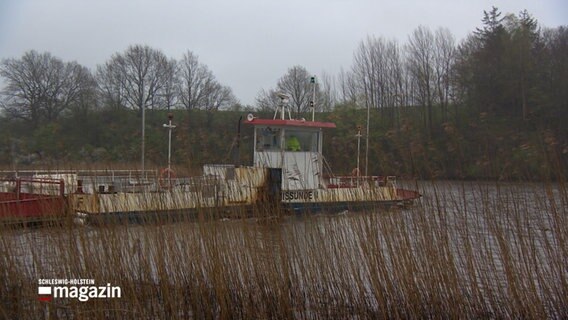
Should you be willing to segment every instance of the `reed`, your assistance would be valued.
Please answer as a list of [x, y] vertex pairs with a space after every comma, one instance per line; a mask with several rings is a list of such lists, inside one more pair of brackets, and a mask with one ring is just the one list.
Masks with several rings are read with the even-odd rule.
[[[0, 232], [0, 318], [35, 319], [39, 317], [55, 319], [162, 318], [175, 319], [258, 318], [568, 318], [568, 193], [565, 184], [526, 184], [422, 182], [417, 185], [425, 196], [414, 206], [404, 209], [369, 208], [366, 212], [293, 216], [284, 216], [271, 207], [258, 207], [254, 217], [218, 220], [154, 221], [139, 224], [113, 223], [91, 226], [78, 226], [71, 223], [48, 227], [2, 226]], [[121, 299], [92, 299], [84, 303], [73, 299], [55, 299], [50, 302], [38, 302], [37, 283], [39, 279], [81, 278], [94, 279], [97, 285], [109, 283], [122, 288]]]

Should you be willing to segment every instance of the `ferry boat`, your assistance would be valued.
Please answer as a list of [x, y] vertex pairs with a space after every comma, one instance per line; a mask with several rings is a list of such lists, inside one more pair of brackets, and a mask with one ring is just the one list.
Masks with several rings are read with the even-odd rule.
[[[260, 119], [250, 113], [242, 123], [253, 127], [253, 163], [249, 166], [230, 164], [206, 164], [203, 168], [203, 175], [196, 177], [178, 177], [169, 167], [160, 171], [81, 171], [25, 173], [29, 181], [13, 181], [4, 188], [19, 191], [5, 191], [0, 199], [4, 201], [0, 215], [11, 215], [17, 206], [19, 216], [31, 215], [35, 217], [54, 214], [53, 208], [66, 208], [80, 220], [112, 217], [155, 218], [197, 214], [209, 217], [249, 215], [256, 212], [271, 215], [285, 213], [309, 213], [323, 210], [328, 211], [356, 210], [381, 206], [399, 206], [411, 203], [420, 197], [419, 192], [398, 188], [394, 176], [361, 176], [358, 166], [349, 176], [334, 176], [327, 164], [322, 151], [323, 134], [336, 127], [335, 123], [318, 121], [301, 119], [292, 119], [287, 103], [287, 96], [282, 94], [281, 102], [272, 119]], [[35, 191], [36, 205], [25, 213], [21, 207], [29, 202], [32, 191], [23, 198], [22, 187]], [[57, 188], [33, 188], [33, 183], [51, 181], [58, 182]], [[55, 201], [59, 206], [51, 206], [47, 211], [43, 203]], [[58, 194], [57, 200], [46, 200], [44, 195]], [[65, 207], [60, 203], [62, 198], [66, 200]], [[169, 129], [173, 128], [170, 117]]]
[[292, 119], [286, 101], [286, 95], [281, 95], [282, 102], [272, 119], [261, 119], [249, 114], [243, 124], [253, 126], [254, 139], [253, 162], [251, 166], [240, 166], [232, 164], [208, 164], [203, 166], [203, 177], [177, 178], [171, 169], [162, 170], [157, 177], [124, 175], [103, 176], [77, 177], [77, 191], [68, 195], [70, 209], [81, 217], [120, 214], [166, 214], [174, 212], [188, 213], [213, 212], [250, 212], [258, 208], [265, 210], [283, 210], [289, 212], [304, 213], [325, 210], [337, 211], [361, 209], [380, 205], [398, 206], [410, 203], [421, 197], [418, 192], [397, 187], [395, 176], [361, 176], [358, 169], [349, 176], [335, 176], [328, 169], [322, 151], [323, 132], [336, 127], [335, 123]]

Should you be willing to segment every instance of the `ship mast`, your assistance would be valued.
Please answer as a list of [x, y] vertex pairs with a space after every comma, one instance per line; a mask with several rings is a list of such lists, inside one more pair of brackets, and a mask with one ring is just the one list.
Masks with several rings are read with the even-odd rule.
[[276, 110], [273, 119], [276, 119], [277, 115], [280, 110], [280, 118], [281, 120], [285, 120], [285, 115], [287, 110], [288, 112], [288, 117], [291, 121], [292, 119], [289, 105], [288, 104], [289, 100], [289, 96], [286, 94], [281, 92], [276, 95], [281, 99], [279, 105]]

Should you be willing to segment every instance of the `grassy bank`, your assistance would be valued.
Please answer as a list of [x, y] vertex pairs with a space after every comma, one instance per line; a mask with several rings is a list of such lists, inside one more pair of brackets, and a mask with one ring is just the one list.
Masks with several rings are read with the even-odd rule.
[[[411, 178], [511, 180], [530, 181], [536, 179], [566, 179], [568, 162], [568, 134], [565, 127], [548, 120], [539, 118], [528, 121], [515, 117], [506, 117], [486, 112], [480, 113], [458, 107], [450, 118], [443, 118], [439, 107], [434, 108], [435, 125], [431, 128], [425, 127], [422, 109], [417, 107], [403, 107], [394, 114], [389, 110], [371, 110], [370, 121], [368, 173], [401, 176]], [[61, 167], [61, 162], [77, 168], [95, 167], [99, 168], [118, 167], [139, 168], [141, 143], [140, 134], [140, 119], [136, 112], [127, 110], [102, 109], [90, 114], [77, 115], [37, 128], [31, 128], [25, 123], [0, 118], [0, 169]], [[252, 160], [252, 142], [253, 134], [251, 126], [242, 125], [239, 154], [236, 141], [239, 117], [246, 116], [246, 111], [220, 111], [216, 112], [175, 110], [174, 122], [177, 126], [173, 133], [172, 152], [172, 163], [190, 171], [199, 170], [205, 163], [233, 163], [250, 164]], [[357, 150], [356, 127], [366, 125], [366, 110], [347, 105], [338, 107], [331, 112], [316, 114], [316, 120], [336, 122], [337, 129], [324, 130], [324, 154], [335, 173], [350, 173], [357, 164]], [[167, 119], [165, 110], [152, 110], [147, 112], [146, 133], [146, 166], [165, 167], [167, 163], [167, 131], [162, 126]], [[271, 113], [254, 113], [260, 117], [273, 118]], [[361, 163], [365, 166], [365, 153], [361, 152]], [[365, 137], [361, 148], [365, 150]], [[300, 115], [308, 119], [312, 115]]]
[[[131, 224], [112, 224], [93, 227], [68, 225], [46, 228], [16, 228], [4, 226], [0, 232], [0, 317], [26, 319], [45, 317], [55, 319], [160, 318], [167, 319], [236, 318], [516, 318], [564, 318], [568, 316], [568, 237], [568, 190], [561, 184], [420, 183], [424, 198], [411, 209], [278, 218], [171, 223]], [[37, 281], [41, 278], [93, 278], [98, 285], [109, 284], [122, 287], [121, 299], [92, 299], [84, 303], [74, 299], [54, 299], [50, 302], [38, 302]]]

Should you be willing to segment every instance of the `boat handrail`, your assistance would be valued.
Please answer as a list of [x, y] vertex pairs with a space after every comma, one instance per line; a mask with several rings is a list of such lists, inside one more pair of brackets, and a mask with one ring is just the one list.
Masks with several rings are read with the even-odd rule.
[[327, 186], [329, 188], [353, 188], [369, 186], [381, 187], [386, 186], [393, 186], [396, 180], [396, 176], [362, 176], [346, 175], [344, 176], [338, 176], [330, 177]]
[[39, 178], [26, 178], [12, 177], [10, 178], [0, 177], [0, 182], [2, 182], [2, 189], [6, 188], [10, 190], [0, 190], [0, 192], [12, 192], [18, 194], [25, 193], [24, 188], [30, 193], [36, 193], [40, 195], [54, 195], [65, 196], [65, 183], [63, 179]]

